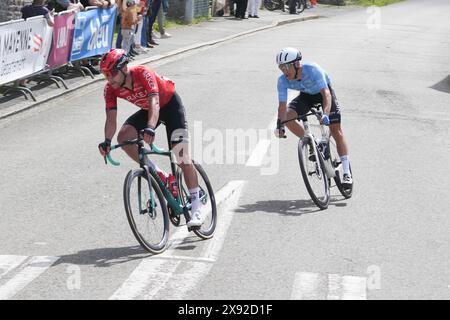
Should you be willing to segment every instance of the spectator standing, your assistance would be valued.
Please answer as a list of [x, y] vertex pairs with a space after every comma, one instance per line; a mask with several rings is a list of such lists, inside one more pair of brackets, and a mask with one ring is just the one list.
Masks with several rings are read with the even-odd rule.
[[261, 2], [261, 0], [248, 0], [248, 8], [247, 6], [248, 14], [248, 18], [259, 18], [259, 9]]
[[23, 20], [24, 19], [26, 19], [37, 16], [44, 16], [49, 26], [53, 26], [54, 24], [54, 19], [53, 14], [54, 10], [50, 11], [46, 6], [47, 2], [47, 0], [33, 0], [32, 4], [24, 6], [21, 10]]
[[157, 18], [158, 26], [158, 30], [160, 34], [160, 38], [164, 39], [165, 38], [169, 38], [172, 36], [167, 32], [166, 32], [164, 27], [166, 14], [168, 13], [168, 11], [169, 5], [168, 0], [162, 0], [162, 3], [158, 12]]
[[141, 45], [142, 33], [142, 32], [144, 28], [144, 18], [146, 14], [147, 6], [147, 0], [138, 0], [137, 15], [138, 13], [138, 23], [136, 27], [134, 41], [134, 45], [136, 49], [137, 53], [147, 52], [146, 51], [146, 49]]
[[136, 27], [138, 23], [138, 18], [136, 8], [136, 4], [135, 0], [118, 0], [118, 8], [120, 13], [121, 19], [121, 33], [123, 41], [122, 46], [122, 50], [123, 48], [128, 55], [131, 51], [134, 41], [134, 35]]
[[246, 9], [247, 11], [248, 0], [236, 0], [237, 7], [236, 8], [235, 17], [239, 19], [243, 19], [247, 18], [245, 16]]
[[153, 25], [155, 21], [162, 2], [161, 0], [153, 0], [151, 1], [150, 2], [149, 9], [147, 13], [148, 20], [147, 33], [148, 47], [152, 47], [159, 44], [154, 41], [154, 40], [152, 36], [153, 26]]

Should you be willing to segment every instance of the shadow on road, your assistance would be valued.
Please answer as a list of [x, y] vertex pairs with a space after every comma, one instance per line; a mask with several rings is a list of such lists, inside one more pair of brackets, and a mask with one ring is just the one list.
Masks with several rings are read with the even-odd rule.
[[73, 254], [60, 256], [60, 258], [52, 267], [62, 264], [89, 265], [101, 268], [128, 262], [135, 260], [141, 260], [152, 255], [139, 246], [132, 246], [130, 247], [108, 248], [101, 248], [89, 250], [83, 250]]
[[[234, 211], [240, 213], [247, 213], [260, 212], [275, 213], [288, 216], [300, 216], [306, 214], [323, 211], [316, 206], [312, 200], [268, 200], [264, 201], [258, 201], [254, 204], [250, 204], [240, 205], [241, 206]], [[347, 205], [342, 197], [332, 197], [329, 206], [344, 207]]]
[[450, 93], [450, 76], [447, 76], [446, 78], [432, 86], [430, 88], [443, 92], [448, 93]]

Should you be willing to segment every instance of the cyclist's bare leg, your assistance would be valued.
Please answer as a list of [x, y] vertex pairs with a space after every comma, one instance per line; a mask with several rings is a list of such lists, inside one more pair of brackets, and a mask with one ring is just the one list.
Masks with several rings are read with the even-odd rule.
[[[297, 121], [293, 120], [294, 121], [290, 121], [285, 124], [288, 129], [298, 137], [301, 138], [303, 137], [305, 133], [303, 128], [302, 127]], [[290, 108], [289, 107], [286, 111], [286, 115], [285, 119], [287, 120], [291, 119], [295, 119], [299, 116], [298, 115], [296, 111]]]
[[341, 128], [341, 124], [340, 123], [336, 123], [334, 124], [330, 124], [329, 126], [331, 133], [332, 136], [336, 142], [337, 150], [339, 156], [348, 155], [348, 148]]
[[[137, 138], [138, 136], [137, 130], [132, 126], [130, 125], [124, 124], [120, 130], [117, 137], [119, 145], [121, 143], [122, 143], [127, 140], [132, 140]], [[138, 152], [138, 147], [135, 145], [131, 145], [129, 146], [125, 146], [121, 148], [126, 152], [128, 156], [134, 160], [135, 162], [139, 163]]]
[[189, 152], [188, 153], [189, 148], [189, 144], [187, 142], [178, 143], [173, 145], [172, 151], [173, 151], [176, 157], [177, 162], [180, 166], [181, 170], [183, 171], [183, 175], [187, 186], [189, 190], [195, 189], [199, 186], [197, 173], [195, 168], [192, 162]]

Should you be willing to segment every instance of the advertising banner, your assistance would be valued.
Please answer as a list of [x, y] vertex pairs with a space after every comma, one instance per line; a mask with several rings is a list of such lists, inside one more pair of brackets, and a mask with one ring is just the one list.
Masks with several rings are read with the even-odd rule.
[[68, 12], [62, 12], [54, 18], [53, 36], [52, 45], [49, 57], [47, 64], [52, 68], [58, 67], [68, 63], [71, 51], [74, 33], [76, 15], [74, 11]]
[[113, 38], [117, 11], [116, 7], [106, 9], [97, 9], [80, 12], [76, 15], [74, 35], [71, 54], [70, 61], [74, 61], [98, 55], [101, 55], [109, 51], [112, 47]]
[[26, 21], [22, 20], [0, 24], [0, 85], [31, 75], [45, 68], [51, 46], [52, 32], [52, 27], [48, 26], [46, 19], [42, 16], [28, 19]]

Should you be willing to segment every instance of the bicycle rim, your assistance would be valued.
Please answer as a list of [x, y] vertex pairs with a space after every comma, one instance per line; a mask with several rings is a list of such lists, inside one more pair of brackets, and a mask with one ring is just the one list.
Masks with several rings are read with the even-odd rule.
[[304, 11], [306, 6], [305, 4], [306, 3], [301, 0], [299, 0], [298, 3], [297, 9], [297, 13], [300, 13]]
[[[195, 228], [194, 233], [198, 236], [203, 239], [208, 239], [213, 237], [215, 230], [217, 222], [217, 211], [215, 198], [213, 189], [208, 178], [206, 173], [200, 164], [194, 162], [194, 166], [197, 172], [198, 179], [200, 191], [200, 198], [202, 205], [202, 213], [205, 218], [204, 222], [200, 228]], [[182, 203], [184, 205], [190, 201], [190, 196], [187, 185], [185, 184], [181, 170], [179, 168], [177, 173], [181, 195]]]
[[[330, 153], [332, 164], [335, 169], [336, 176], [334, 178], [335, 183], [340, 193], [347, 199], [348, 199], [352, 196], [353, 186], [349, 189], [344, 188], [341, 180], [343, 176], [343, 168], [342, 163], [340, 159], [334, 139], [330, 139], [329, 144], [330, 149]], [[350, 168], [350, 172], [352, 173], [351, 169], [351, 165]]]
[[125, 180], [124, 189], [124, 201], [127, 217], [131, 228], [136, 238], [143, 248], [152, 253], [157, 254], [163, 252], [167, 246], [169, 230], [169, 222], [167, 209], [163, 195], [155, 180], [151, 176], [151, 189], [148, 181], [144, 169], [137, 169], [129, 172]]
[[280, 6], [278, 2], [273, 0], [264, 0], [264, 6], [267, 10], [272, 11], [279, 9]]
[[304, 183], [311, 198], [316, 205], [322, 210], [327, 208], [330, 200], [330, 194], [328, 178], [326, 175], [324, 168], [323, 161], [320, 157], [314, 161], [309, 160], [310, 150], [312, 148], [316, 148], [315, 144], [310, 142], [310, 138], [304, 138], [299, 140], [298, 150], [299, 163]]

